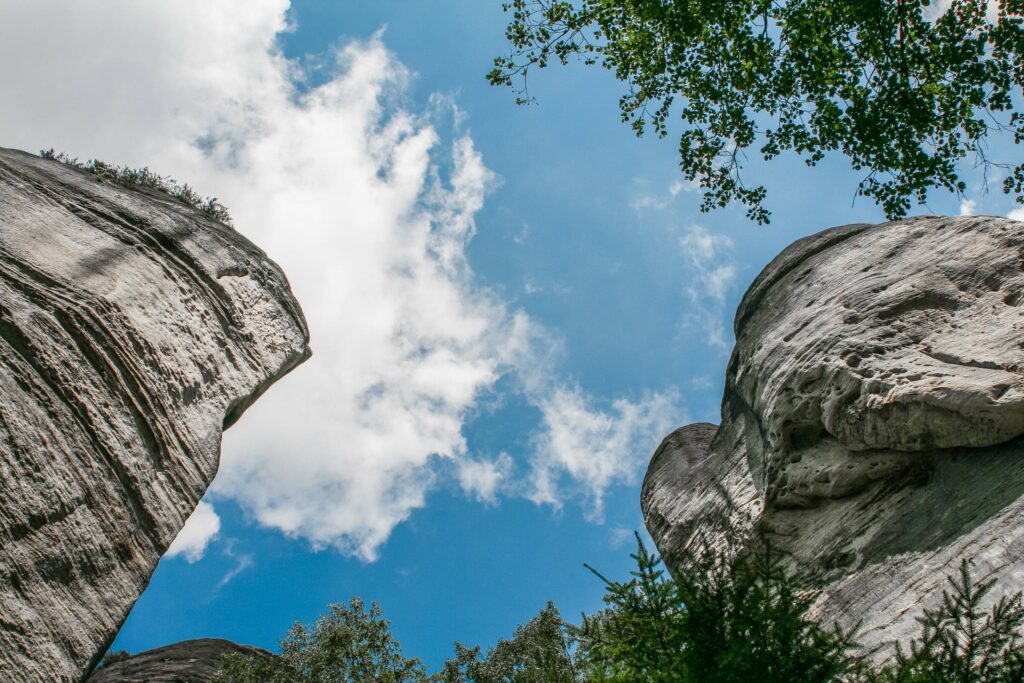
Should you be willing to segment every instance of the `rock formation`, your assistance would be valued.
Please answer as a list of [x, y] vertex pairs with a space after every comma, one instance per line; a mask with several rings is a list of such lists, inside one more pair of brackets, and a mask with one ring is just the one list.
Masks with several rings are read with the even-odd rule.
[[88, 679], [88, 683], [205, 683], [212, 680], [224, 656], [235, 653], [242, 653], [270, 658], [275, 656], [263, 649], [239, 645], [224, 639], [198, 639], [180, 642], [140, 653], [110, 666], [99, 669]]
[[79, 680], [89, 673], [145, 587], [159, 559], [202, 496], [217, 470], [221, 435], [267, 387], [308, 356], [308, 332], [281, 270], [240, 234], [160, 192], [123, 189], [58, 162], [0, 148], [0, 680]]
[[996, 578], [1000, 592], [1024, 590], [1024, 308], [1024, 223], [993, 217], [923, 217], [882, 224], [838, 227], [795, 242], [765, 268], [745, 294], [735, 319], [736, 344], [727, 371], [721, 425], [689, 425], [668, 436], [654, 455], [643, 486], [642, 505], [647, 525], [670, 566], [695, 533], [716, 539], [724, 520], [764, 535], [808, 579], [822, 589], [815, 614], [848, 627], [862, 621], [861, 639], [867, 646], [907, 639], [919, 631], [915, 620], [924, 606], [933, 606], [963, 557], [973, 560], [976, 578]]

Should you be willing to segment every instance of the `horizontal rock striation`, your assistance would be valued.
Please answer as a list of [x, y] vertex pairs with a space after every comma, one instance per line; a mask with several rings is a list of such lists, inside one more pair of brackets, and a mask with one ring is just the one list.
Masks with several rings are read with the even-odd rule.
[[281, 270], [236, 231], [161, 193], [113, 186], [74, 168], [20, 152], [0, 149], [0, 680], [78, 680], [87, 675], [111, 640], [146, 584], [159, 559], [202, 496], [217, 471], [221, 434], [268, 386], [309, 356], [307, 327]]
[[648, 527], [670, 564], [698, 532], [715, 539], [725, 524], [755, 530], [790, 558], [794, 567], [822, 590], [817, 614], [847, 626], [863, 621], [862, 640], [871, 645], [907, 638], [918, 631], [915, 620], [924, 606], [933, 605], [963, 557], [973, 560], [976, 576], [995, 578], [1003, 591], [1024, 589], [1024, 349], [1024, 223], [993, 217], [923, 217], [876, 225], [853, 225], [831, 229], [794, 243], [769, 264], [750, 287], [736, 313], [736, 345], [728, 366], [721, 426], [691, 425], [668, 437], [653, 458], [644, 483], [642, 505]]
[[239, 653], [258, 657], [273, 658], [272, 654], [259, 648], [240, 645], [221, 639], [196, 639], [181, 642], [136, 654], [127, 659], [97, 670], [88, 679], [88, 683], [207, 683], [213, 680], [223, 658], [228, 655]]

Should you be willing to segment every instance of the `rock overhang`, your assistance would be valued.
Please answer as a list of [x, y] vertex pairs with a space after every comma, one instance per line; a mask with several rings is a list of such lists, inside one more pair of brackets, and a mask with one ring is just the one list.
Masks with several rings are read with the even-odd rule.
[[308, 329], [282, 271], [258, 248], [233, 229], [157, 191], [123, 189], [66, 164], [0, 148], [0, 502], [0, 672], [26, 680], [78, 679], [85, 675], [113, 637], [159, 560], [205, 491], [218, 467], [221, 434], [265, 389], [310, 355]]
[[[645, 519], [663, 554], [671, 561], [697, 533], [714, 534], [716, 520], [728, 519], [771, 538], [805, 576], [823, 588], [821, 615], [851, 622], [863, 617], [878, 641], [906, 636], [919, 609], [908, 609], [910, 585], [938, 587], [963, 556], [985, 555], [992, 575], [1006, 576], [1012, 588], [1023, 554], [1012, 520], [1024, 494], [1024, 380], [1024, 316], [1019, 305], [1024, 295], [1024, 223], [996, 217], [921, 217], [877, 225], [856, 224], [827, 230], [794, 243], [771, 262], [753, 282], [736, 312], [736, 345], [728, 366], [720, 427], [679, 430], [663, 444], [649, 469], [642, 496]], [[887, 602], [903, 605], [896, 616], [869, 615]], [[868, 577], [889, 588], [872, 587]]]

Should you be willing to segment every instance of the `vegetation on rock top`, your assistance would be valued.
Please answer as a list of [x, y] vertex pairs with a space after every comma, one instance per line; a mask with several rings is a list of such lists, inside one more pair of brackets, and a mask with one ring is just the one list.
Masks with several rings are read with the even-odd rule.
[[116, 166], [94, 159], [84, 163], [62, 152], [57, 154], [52, 148], [40, 151], [40, 156], [45, 159], [51, 159], [93, 174], [98, 180], [113, 183], [130, 189], [146, 188], [158, 191], [208, 215], [225, 225], [232, 226], [232, 221], [227, 208], [214, 197], [203, 197], [187, 184], [182, 184], [169, 177], [156, 174], [147, 167], [136, 169], [125, 166]]

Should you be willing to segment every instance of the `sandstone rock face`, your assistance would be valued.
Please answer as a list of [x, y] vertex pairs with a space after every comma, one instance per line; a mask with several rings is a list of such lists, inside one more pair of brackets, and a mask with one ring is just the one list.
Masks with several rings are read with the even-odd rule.
[[128, 190], [100, 182], [85, 172], [20, 152], [0, 149], [0, 680], [78, 680], [86, 676], [113, 637], [146, 584], [159, 559], [202, 496], [217, 470], [222, 430], [231, 424], [268, 386], [308, 356], [308, 332], [282, 272], [261, 251], [236, 232], [160, 193]]
[[88, 679], [88, 683], [205, 683], [212, 680], [223, 658], [229, 654], [240, 653], [272, 658], [272, 654], [262, 649], [239, 645], [223, 639], [197, 639], [177, 643], [137, 654], [128, 659], [98, 670]]
[[994, 217], [924, 217], [876, 225], [836, 227], [792, 244], [763, 270], [746, 294], [735, 317], [736, 346], [728, 366], [721, 426], [691, 425], [668, 437], [653, 457], [641, 495], [646, 524], [670, 564], [695, 533], [719, 534], [723, 518], [764, 535], [809, 579], [822, 588], [817, 615], [847, 626], [863, 621], [861, 641], [872, 646], [918, 634], [915, 617], [935, 603], [963, 557], [973, 560], [976, 578], [993, 577], [1004, 592], [1024, 589], [1024, 311], [1024, 223]]

